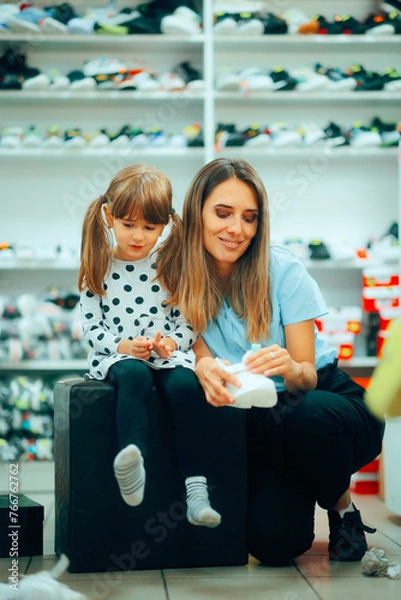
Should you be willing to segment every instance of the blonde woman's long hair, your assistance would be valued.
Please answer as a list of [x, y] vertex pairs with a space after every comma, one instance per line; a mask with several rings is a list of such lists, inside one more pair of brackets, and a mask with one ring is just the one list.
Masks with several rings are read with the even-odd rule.
[[204, 332], [208, 323], [212, 321], [218, 316], [223, 300], [223, 295], [218, 282], [212, 258], [205, 249], [203, 241], [203, 230], [202, 211], [206, 200], [218, 185], [230, 179], [237, 179], [249, 186], [253, 193], [258, 206], [258, 226], [256, 234], [246, 251], [238, 260], [234, 268], [229, 296], [231, 307], [238, 316], [246, 322], [248, 339], [253, 343], [268, 338], [271, 319], [269, 264], [270, 231], [267, 193], [259, 176], [252, 166], [244, 160], [234, 160], [226, 158], [219, 158], [205, 165], [194, 178], [187, 192], [183, 209], [183, 241], [181, 253], [181, 276], [171, 291], [174, 303], [179, 303], [185, 317], [189, 320], [196, 331]]
[[112, 216], [117, 219], [134, 218], [139, 215], [149, 223], [166, 225], [171, 222], [171, 231], [163, 243], [158, 247], [156, 257], [156, 272], [162, 285], [168, 289], [172, 287], [172, 280], [177, 280], [179, 253], [182, 241], [182, 221], [172, 208], [172, 186], [168, 177], [156, 169], [147, 165], [137, 164], [125, 168], [116, 174], [105, 193], [90, 204], [83, 219], [81, 245], [81, 261], [78, 279], [78, 288], [80, 292], [86, 289], [97, 295], [104, 295], [103, 281], [110, 268], [114, 239], [104, 216], [103, 205], [107, 204]]

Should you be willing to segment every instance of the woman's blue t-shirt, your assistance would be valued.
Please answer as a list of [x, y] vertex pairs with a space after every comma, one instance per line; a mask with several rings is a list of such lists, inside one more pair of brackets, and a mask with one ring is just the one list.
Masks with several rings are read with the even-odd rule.
[[[317, 284], [313, 278], [309, 275], [301, 261], [290, 251], [280, 246], [271, 246], [270, 251], [270, 270], [271, 286], [272, 320], [270, 326], [270, 339], [259, 341], [263, 348], [275, 344], [285, 347], [284, 326], [323, 316], [328, 312], [327, 307]], [[223, 304], [218, 317], [208, 324], [206, 331], [202, 336], [208, 347], [214, 356], [222, 358], [234, 363], [240, 362], [245, 352], [251, 349], [251, 344], [246, 337], [246, 326], [245, 321], [236, 316], [227, 299]], [[315, 326], [315, 366], [319, 369], [333, 362], [337, 355], [336, 351], [328, 346], [318, 335], [317, 329]], [[282, 377], [274, 377], [277, 391], [283, 391], [285, 387]]]

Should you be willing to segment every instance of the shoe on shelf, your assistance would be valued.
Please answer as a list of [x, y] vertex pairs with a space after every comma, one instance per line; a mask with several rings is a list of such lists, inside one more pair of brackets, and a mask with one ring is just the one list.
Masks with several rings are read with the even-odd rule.
[[237, 31], [238, 35], [243, 36], [260, 36], [264, 34], [264, 23], [251, 12], [241, 12], [236, 16], [237, 22]]
[[330, 83], [329, 79], [326, 75], [318, 73], [309, 67], [302, 67], [291, 72], [291, 75], [296, 82], [296, 91], [301, 92], [318, 92], [323, 91], [327, 89]]
[[201, 75], [200, 71], [191, 65], [190, 61], [184, 61], [174, 66], [173, 72], [185, 81], [187, 90], [188, 89], [195, 92], [199, 91], [203, 91], [205, 87], [205, 83]]
[[252, 91], [271, 91], [275, 90], [274, 85], [272, 78], [257, 67], [249, 67], [242, 69], [238, 72], [241, 82], [241, 87], [245, 92]]
[[361, 65], [356, 64], [349, 67], [346, 71], [346, 75], [353, 77], [357, 81], [357, 85], [355, 91], [361, 92], [362, 91], [379, 91], [383, 90], [385, 82], [383, 78], [378, 72], [368, 71]]
[[291, 91], [295, 89], [297, 85], [296, 79], [291, 76], [283, 67], [277, 65], [269, 74], [273, 82], [273, 86], [275, 91]]
[[284, 19], [270, 12], [258, 14], [258, 17], [261, 21], [264, 27], [264, 34], [269, 35], [286, 34], [288, 31], [288, 25]]
[[219, 69], [216, 75], [215, 85], [216, 91], [239, 91], [241, 87], [241, 80], [240, 76], [229, 68], [224, 67]]
[[288, 32], [290, 34], [298, 34], [300, 26], [310, 23], [311, 19], [302, 11], [298, 9], [286, 9], [281, 15], [287, 24]]
[[322, 15], [315, 15], [311, 18], [317, 21], [319, 25], [317, 33], [321, 35], [339, 35], [343, 33], [342, 27], [337, 20], [330, 22]]
[[356, 79], [344, 73], [338, 68], [326, 67], [319, 63], [315, 63], [315, 70], [317, 74], [324, 75], [328, 78], [329, 82], [327, 88], [328, 91], [351, 91], [355, 89], [357, 85]]
[[378, 147], [382, 145], [382, 139], [379, 132], [371, 129], [365, 126], [360, 122], [355, 122], [352, 127], [347, 133], [348, 138], [349, 137], [351, 146], [359, 148], [367, 147], [371, 146]]
[[360, 35], [365, 34], [367, 30], [367, 26], [356, 19], [348, 15], [340, 16], [336, 17], [336, 22], [340, 25], [342, 30], [342, 34], [351, 35]]
[[354, 511], [345, 513], [342, 518], [337, 510], [328, 511], [329, 527], [330, 531], [328, 548], [330, 560], [348, 562], [361, 560], [368, 548], [365, 533], [375, 533], [376, 529], [369, 527], [362, 522], [360, 511], [353, 505]]
[[383, 121], [380, 117], [374, 117], [371, 122], [370, 127], [371, 131], [377, 131], [380, 135], [382, 139], [382, 147], [393, 147], [398, 146], [398, 144], [401, 139], [401, 133], [397, 126], [397, 122], [387, 122]]
[[341, 128], [340, 126], [333, 122], [330, 122], [328, 126], [324, 128], [325, 138], [325, 144], [329, 147], [338, 147], [342, 146], [349, 145], [349, 140], [345, 132]]
[[214, 13], [214, 30], [215, 34], [220, 35], [233, 35], [237, 33], [237, 29], [238, 25], [234, 14], [229, 13], [221, 11]]
[[196, 35], [202, 33], [202, 24], [200, 15], [186, 6], [178, 6], [173, 13], [165, 16], [161, 20], [160, 29], [163, 34], [172, 35]]
[[384, 37], [395, 34], [395, 28], [390, 20], [387, 15], [374, 14], [370, 14], [363, 22], [367, 28], [366, 35], [378, 37], [379, 36], [384, 36]]

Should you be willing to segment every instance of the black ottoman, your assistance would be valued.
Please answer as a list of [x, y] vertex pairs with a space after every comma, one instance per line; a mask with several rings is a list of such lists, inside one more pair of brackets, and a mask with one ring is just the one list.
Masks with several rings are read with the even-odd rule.
[[118, 451], [115, 423], [115, 389], [108, 383], [76, 378], [58, 382], [55, 387], [55, 534], [55, 550], [57, 554], [65, 553], [70, 560], [70, 571], [75, 572], [239, 565], [246, 564], [248, 560], [246, 532], [247, 489], [245, 411], [232, 408], [209, 408], [208, 438], [212, 442], [214, 459], [210, 467], [208, 482], [213, 507], [222, 515], [222, 524], [214, 529], [190, 525], [186, 520], [185, 487], [178, 470], [171, 417], [167, 408], [154, 390], [149, 402], [149, 414], [150, 424], [145, 497], [141, 505], [134, 508], [125, 504], [121, 498], [111, 465]]

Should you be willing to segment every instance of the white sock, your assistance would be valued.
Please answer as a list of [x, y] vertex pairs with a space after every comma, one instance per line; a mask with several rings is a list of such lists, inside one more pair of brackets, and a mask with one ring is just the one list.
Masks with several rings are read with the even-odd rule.
[[144, 494], [146, 472], [143, 465], [144, 461], [140, 450], [135, 444], [130, 444], [120, 451], [116, 457], [113, 464], [114, 471], [122, 497], [127, 504], [131, 506], [138, 506], [142, 502]]
[[194, 525], [210, 527], [217, 527], [221, 521], [221, 515], [211, 507], [208, 496], [207, 481], [205, 476], [192, 476], [185, 479], [186, 491], [187, 513], [187, 518], [190, 523]]
[[342, 519], [344, 515], [344, 514], [348, 512], [354, 512], [355, 509], [353, 504], [351, 500], [350, 503], [345, 509], [342, 509], [337, 511], [339, 514]]

